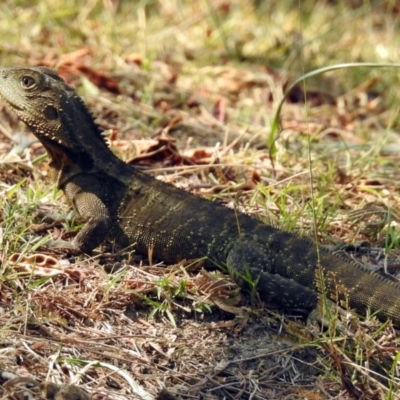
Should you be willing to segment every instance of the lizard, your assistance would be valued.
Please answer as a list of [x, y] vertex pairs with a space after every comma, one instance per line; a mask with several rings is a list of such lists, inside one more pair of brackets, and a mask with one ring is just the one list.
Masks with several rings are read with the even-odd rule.
[[[261, 300], [274, 303], [286, 309], [300, 309], [309, 312], [317, 309], [322, 291], [341, 305], [345, 302], [350, 308], [362, 313], [371, 308], [382, 321], [389, 318], [400, 327], [400, 284], [373, 272], [365, 266], [348, 260], [316, 244], [311, 240], [262, 222], [248, 214], [237, 212], [223, 205], [195, 195], [154, 178], [140, 169], [121, 160], [111, 151], [82, 98], [52, 69], [45, 67], [13, 67], [0, 69], [0, 96], [41, 142], [49, 155], [49, 167], [53, 178], [77, 213], [87, 221], [70, 245], [81, 253], [89, 253], [107, 239], [112, 239], [122, 246], [133, 245], [137, 252], [171, 264], [190, 259], [202, 259], [206, 268], [226, 268], [242, 288], [256, 290]], [[323, 289], [316, 277], [319, 271], [323, 279]]]

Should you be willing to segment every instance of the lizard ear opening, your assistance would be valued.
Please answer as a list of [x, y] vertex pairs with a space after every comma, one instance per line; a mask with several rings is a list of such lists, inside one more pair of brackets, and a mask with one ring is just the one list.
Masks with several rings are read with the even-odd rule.
[[59, 114], [58, 113], [57, 109], [53, 106], [49, 105], [44, 108], [43, 113], [47, 120], [53, 120], [58, 119]]

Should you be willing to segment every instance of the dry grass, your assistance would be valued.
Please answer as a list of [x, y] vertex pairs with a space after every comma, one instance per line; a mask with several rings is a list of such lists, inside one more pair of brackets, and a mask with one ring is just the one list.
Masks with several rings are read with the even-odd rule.
[[[54, 67], [78, 89], [105, 130], [109, 130], [112, 148], [125, 159], [154, 169], [153, 175], [197, 194], [218, 199], [275, 224], [317, 238], [321, 243], [369, 241], [373, 247], [356, 255], [364, 264], [387, 265], [392, 272], [398, 269], [398, 165], [399, 161], [398, 108], [398, 70], [354, 69], [325, 74], [296, 87], [283, 108], [277, 152], [272, 160], [266, 147], [276, 107], [289, 83], [309, 69], [350, 61], [399, 62], [398, 8], [395, 2], [363, 2], [356, 8], [342, 2], [304, 1], [294, 8], [292, 2], [210, 1], [201, 2], [167, 1], [128, 2], [63, 0], [38, 2], [8, 1], [1, 2], [0, 47], [3, 65], [48, 65]], [[349, 398], [396, 399], [399, 385], [397, 331], [371, 317], [361, 324], [349, 323], [344, 334], [334, 326], [322, 333], [306, 329], [296, 315], [283, 315], [271, 305], [251, 304], [226, 275], [202, 271], [201, 264], [184, 263], [174, 266], [149, 265], [132, 253], [115, 254], [109, 246], [92, 258], [56, 254], [43, 248], [50, 234], [55, 237], [80, 228], [65, 217], [68, 209], [61, 193], [54, 192], [42, 156], [44, 152], [11, 113], [2, 107], [0, 123], [1, 228], [0, 369], [44, 381], [76, 384], [101, 399], [100, 392], [114, 399], [155, 398], [164, 386], [181, 399], [268, 399], [344, 399]], [[48, 217], [59, 212], [62, 217]]]

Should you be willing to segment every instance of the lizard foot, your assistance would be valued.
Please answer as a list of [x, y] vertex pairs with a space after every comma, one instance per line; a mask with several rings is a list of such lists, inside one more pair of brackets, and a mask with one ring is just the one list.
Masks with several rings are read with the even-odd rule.
[[49, 249], [55, 250], [59, 250], [63, 252], [67, 252], [69, 254], [74, 255], [78, 255], [82, 254], [82, 251], [75, 246], [73, 242], [68, 241], [64, 240], [51, 240], [49, 241], [43, 246]]
[[[324, 299], [323, 302], [319, 301], [317, 307], [312, 310], [308, 316], [307, 321], [307, 326], [319, 325], [323, 327], [328, 328], [333, 325], [339, 332], [346, 332], [347, 330], [342, 320], [347, 322], [357, 320], [351, 312], [345, 310], [332, 301], [328, 299]], [[338, 317], [342, 317], [339, 319]]]

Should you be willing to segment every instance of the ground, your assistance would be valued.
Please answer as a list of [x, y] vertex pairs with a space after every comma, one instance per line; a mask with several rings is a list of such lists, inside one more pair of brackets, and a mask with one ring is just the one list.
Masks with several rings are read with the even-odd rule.
[[[305, 1], [293, 2], [221, 1], [90, 1], [85, 4], [76, 0], [29, 2], [15, 0], [1, 2], [0, 50], [3, 66], [46, 65], [56, 69], [82, 95], [105, 134], [112, 150], [128, 162], [146, 169], [154, 176], [186, 190], [249, 213], [265, 221], [333, 247], [349, 244], [342, 254], [379, 270], [398, 275], [398, 167], [400, 147], [398, 113], [399, 8], [394, 1]], [[49, 178], [44, 149], [7, 108], [0, 103], [0, 248], [1, 256], [0, 327], [0, 380], [4, 398], [13, 398], [22, 386], [2, 371], [43, 383], [72, 384], [90, 393], [92, 399], [136, 399], [175, 398], [184, 399], [399, 399], [398, 333], [389, 322], [383, 323], [370, 316], [361, 316], [361, 322], [343, 320], [344, 331], [335, 320], [325, 329], [309, 326], [299, 310], [280, 310], [242, 293], [226, 274], [203, 270], [201, 263], [186, 259], [177, 265], [152, 264], [133, 252], [121, 251], [108, 242], [90, 258], [47, 249], [46, 242], [52, 238], [72, 238], [81, 225]], [[307, 72], [346, 61], [381, 64], [326, 71], [307, 78]], [[34, 383], [25, 398], [44, 398]]]

